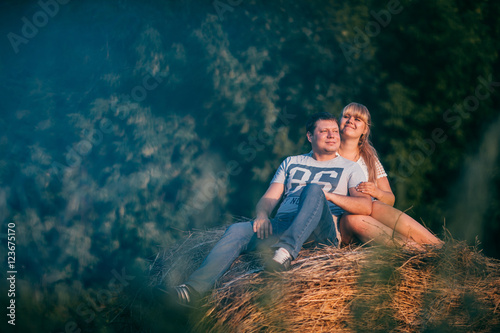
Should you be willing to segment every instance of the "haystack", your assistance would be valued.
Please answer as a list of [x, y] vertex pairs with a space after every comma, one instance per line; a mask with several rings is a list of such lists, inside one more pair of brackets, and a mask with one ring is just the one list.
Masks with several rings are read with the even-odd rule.
[[[475, 247], [469, 247], [464, 243], [449, 239], [441, 249], [431, 248], [424, 251], [405, 247], [353, 246], [340, 249], [327, 246], [304, 249], [295, 261], [290, 271], [270, 274], [262, 271], [262, 258], [257, 254], [247, 254], [240, 257], [220, 280], [211, 293], [205, 297], [203, 307], [194, 317], [192, 330], [199, 332], [421, 332], [489, 332], [500, 331], [500, 261], [485, 256]], [[173, 285], [183, 282], [192, 271], [197, 268], [208, 252], [223, 233], [223, 229], [191, 233], [180, 246], [161, 252], [152, 266], [152, 282]]]

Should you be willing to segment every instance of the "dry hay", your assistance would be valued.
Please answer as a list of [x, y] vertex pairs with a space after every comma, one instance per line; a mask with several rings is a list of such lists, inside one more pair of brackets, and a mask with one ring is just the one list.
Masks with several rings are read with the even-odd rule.
[[[449, 240], [442, 249], [430, 249], [422, 251], [407, 248], [365, 247], [348, 247], [341, 249], [326, 247], [303, 250], [288, 272], [269, 274], [262, 271], [261, 261], [259, 255], [243, 255], [237, 260], [210, 294], [204, 299], [205, 304], [194, 320], [194, 332], [355, 332], [359, 331], [400, 332], [442, 331], [467, 332], [483, 332], [500, 331], [500, 261], [483, 256], [476, 248], [468, 247], [465, 243]], [[182, 282], [200, 263], [224, 231], [220, 229], [192, 234], [180, 247], [163, 252], [156, 260], [152, 270], [154, 283], [162, 282], [173, 285]]]

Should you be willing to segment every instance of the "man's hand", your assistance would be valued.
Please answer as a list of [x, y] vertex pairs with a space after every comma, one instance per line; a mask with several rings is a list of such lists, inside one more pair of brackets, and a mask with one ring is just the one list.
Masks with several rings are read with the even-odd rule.
[[272, 183], [264, 195], [259, 201], [256, 208], [256, 218], [253, 224], [253, 231], [257, 233], [257, 238], [264, 239], [272, 235], [272, 227], [270, 222], [269, 217], [276, 205], [279, 201], [284, 191], [284, 185], [280, 183]]
[[374, 198], [377, 198], [377, 200], [380, 196], [380, 189], [372, 182], [363, 182], [357, 185], [356, 188], [356, 190], [363, 193], [367, 194]]
[[271, 235], [272, 235], [272, 226], [270, 221], [269, 218], [257, 218], [254, 220], [253, 227], [253, 231], [257, 233], [257, 237], [260, 239], [265, 239]]

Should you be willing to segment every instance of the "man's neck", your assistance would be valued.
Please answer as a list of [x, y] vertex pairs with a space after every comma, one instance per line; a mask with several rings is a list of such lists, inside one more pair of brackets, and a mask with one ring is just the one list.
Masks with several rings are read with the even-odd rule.
[[318, 161], [326, 161], [331, 160], [337, 157], [338, 152], [336, 151], [332, 153], [333, 152], [317, 152], [313, 151], [312, 154], [312, 158], [313, 158]]

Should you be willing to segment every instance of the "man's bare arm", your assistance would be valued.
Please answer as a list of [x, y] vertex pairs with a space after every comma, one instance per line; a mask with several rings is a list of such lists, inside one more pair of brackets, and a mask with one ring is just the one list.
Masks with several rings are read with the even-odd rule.
[[372, 209], [372, 201], [370, 196], [357, 191], [355, 187], [349, 188], [349, 192], [350, 196], [347, 196], [333, 193], [325, 192], [325, 196], [328, 201], [330, 201], [346, 211], [358, 215], [365, 215], [370, 216]]
[[264, 194], [259, 201], [256, 207], [256, 218], [253, 225], [253, 230], [257, 233], [257, 237], [262, 239], [266, 238], [270, 235], [272, 235], [272, 227], [270, 221], [269, 216], [272, 212], [281, 198], [284, 191], [284, 185], [279, 183], [272, 183]]

